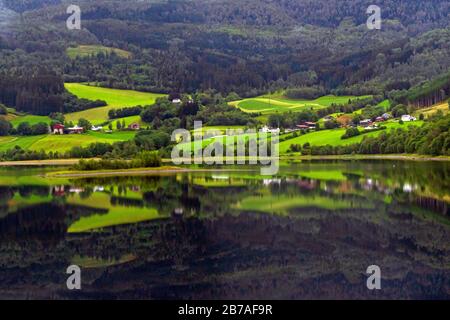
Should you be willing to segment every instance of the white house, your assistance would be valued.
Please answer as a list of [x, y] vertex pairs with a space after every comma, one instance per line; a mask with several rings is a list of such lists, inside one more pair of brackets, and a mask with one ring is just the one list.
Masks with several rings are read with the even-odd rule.
[[101, 126], [95, 127], [97, 126], [92, 126], [91, 130], [94, 131], [102, 131], [103, 128]]
[[172, 102], [174, 104], [180, 104], [182, 102], [181, 99], [180, 99], [176, 98], [178, 99], [173, 99]]
[[402, 115], [401, 120], [404, 122], [414, 121], [418, 120], [416, 118], [409, 115]]
[[280, 133], [280, 129], [278, 128], [270, 128], [267, 126], [263, 126], [260, 131], [260, 132], [265, 133]]

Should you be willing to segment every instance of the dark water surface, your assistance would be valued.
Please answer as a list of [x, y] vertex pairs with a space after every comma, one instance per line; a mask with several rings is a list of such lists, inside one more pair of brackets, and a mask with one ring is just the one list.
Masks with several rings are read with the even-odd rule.
[[[260, 176], [258, 168], [244, 172], [192, 173], [137, 177], [65, 179], [46, 178], [40, 174], [53, 169], [0, 169], [0, 298], [79, 298], [88, 299], [121, 298], [154, 299], [304, 299], [312, 298], [356, 299], [450, 299], [450, 163], [378, 161], [356, 161], [352, 162], [308, 162], [283, 164], [278, 176], [269, 178]], [[82, 291], [68, 291], [66, 268], [74, 263], [82, 268]], [[382, 273], [382, 290], [368, 291], [366, 270], [369, 265], [379, 265]]]

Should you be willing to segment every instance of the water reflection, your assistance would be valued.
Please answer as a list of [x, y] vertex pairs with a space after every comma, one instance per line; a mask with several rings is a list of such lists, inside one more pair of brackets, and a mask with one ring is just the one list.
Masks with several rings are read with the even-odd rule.
[[[36, 172], [0, 170], [0, 298], [7, 298], [220, 298], [274, 299], [335, 298], [450, 298], [450, 184], [450, 166], [446, 163], [384, 162], [308, 162], [283, 164], [280, 175], [270, 178], [259, 176], [258, 171], [174, 174], [162, 176], [93, 178], [79, 179], [49, 179]], [[65, 270], [71, 263], [83, 267], [83, 291], [70, 293], [65, 287]], [[365, 269], [372, 264], [380, 265], [383, 276], [383, 289], [377, 292], [367, 291]]]

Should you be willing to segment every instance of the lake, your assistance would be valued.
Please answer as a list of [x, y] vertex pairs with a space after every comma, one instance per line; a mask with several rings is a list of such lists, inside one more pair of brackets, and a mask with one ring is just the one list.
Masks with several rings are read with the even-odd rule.
[[[283, 162], [277, 177], [259, 176], [259, 168], [230, 171], [176, 173], [157, 176], [133, 176], [98, 178], [48, 178], [43, 175], [58, 168], [16, 168], [0, 169], [0, 298], [55, 299], [378, 299], [450, 299], [450, 162], [373, 161], [325, 161]], [[82, 290], [68, 290], [66, 268], [74, 264], [81, 268]], [[381, 290], [369, 290], [366, 285], [367, 278], [366, 269], [372, 265], [379, 266], [381, 271]]]

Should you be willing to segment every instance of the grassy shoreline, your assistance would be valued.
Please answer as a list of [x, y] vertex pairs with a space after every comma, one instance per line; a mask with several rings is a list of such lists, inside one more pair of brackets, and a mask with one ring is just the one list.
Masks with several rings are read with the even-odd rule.
[[281, 155], [279, 160], [347, 160], [345, 161], [354, 160], [391, 160], [414, 161], [450, 161], [450, 156], [432, 156], [413, 154], [384, 154], [364, 155], [360, 154], [354, 155], [320, 155], [306, 156], [298, 155], [292, 154], [294, 155]]
[[[322, 155], [304, 156], [297, 154], [290, 154], [288, 155], [280, 155], [280, 161], [287, 160], [393, 160], [416, 161], [450, 161], [450, 156], [440, 156], [436, 157], [424, 155], [412, 154], [390, 154], [382, 155], [384, 154], [372, 155]], [[70, 166], [78, 163], [80, 159], [51, 159], [47, 160], [38, 160], [16, 161], [10, 161], [0, 162], [0, 167], [29, 166]], [[187, 169], [173, 166], [167, 166], [161, 168], [169, 168], [174, 169], [185, 170]], [[163, 159], [163, 163], [171, 163], [171, 159]], [[187, 170], [208, 170], [206, 169], [197, 169], [193, 168]], [[161, 169], [159, 168], [144, 168], [150, 170]], [[135, 171], [141, 169], [126, 169], [129, 171]], [[124, 171], [123, 169], [118, 171]]]

